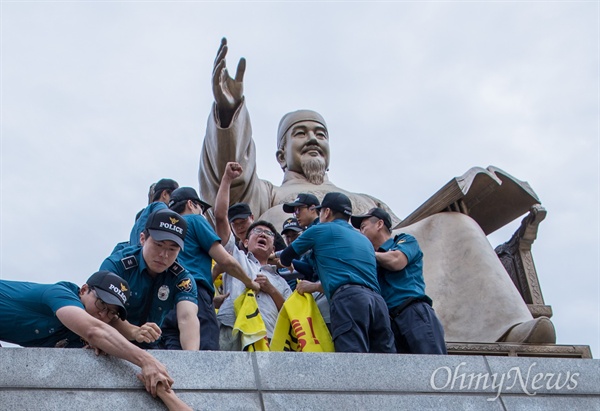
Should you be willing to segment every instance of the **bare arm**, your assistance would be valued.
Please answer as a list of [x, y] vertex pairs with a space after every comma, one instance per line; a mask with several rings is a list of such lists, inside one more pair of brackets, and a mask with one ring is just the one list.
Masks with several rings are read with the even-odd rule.
[[165, 366], [145, 351], [132, 344], [113, 327], [93, 317], [80, 307], [72, 306], [65, 306], [56, 311], [57, 318], [68, 328], [87, 341], [91, 346], [99, 349], [108, 354], [128, 361], [142, 368], [142, 376], [147, 391], [156, 397], [156, 385], [162, 383], [168, 390], [173, 382], [167, 371]]
[[246, 287], [256, 291], [260, 291], [260, 285], [250, 279], [237, 260], [230, 255], [220, 243], [215, 242], [208, 252], [211, 258], [216, 261], [219, 266], [219, 269], [223, 271], [242, 282]]
[[398, 250], [393, 250], [386, 252], [375, 252], [377, 263], [384, 268], [391, 271], [399, 271], [405, 268], [408, 263], [408, 260], [405, 254]]
[[213, 298], [213, 302], [214, 306], [217, 310], [220, 309], [225, 299], [229, 297], [230, 293], [225, 293], [227, 294], [218, 295], [214, 297]]
[[225, 241], [229, 239], [231, 232], [227, 214], [229, 206], [231, 182], [241, 174], [243, 170], [240, 164], [235, 162], [228, 162], [226, 165], [224, 174], [222, 177], [215, 201], [214, 212], [216, 227], [216, 232], [219, 237]]
[[323, 292], [324, 292], [320, 281], [318, 282], [312, 282], [304, 280], [301, 280], [297, 285], [296, 290], [299, 294], [303, 295], [304, 293]]
[[281, 309], [285, 301], [283, 296], [279, 290], [271, 284], [267, 276], [260, 274], [256, 277], [256, 281], [260, 286], [260, 290], [271, 296], [278, 310], [282, 310]]
[[109, 324], [116, 329], [127, 339], [131, 341], [136, 341], [140, 343], [144, 342], [149, 343], [156, 341], [162, 333], [160, 327], [154, 323], [146, 323], [139, 327], [132, 324], [125, 320], [123, 321], [116, 319]]
[[218, 263], [215, 263], [212, 268], [211, 270], [211, 274], [213, 283], [216, 281], [219, 276], [220, 275], [226, 271], [220, 267]]
[[163, 402], [169, 411], [193, 411], [193, 409], [180, 399], [177, 396], [173, 390], [168, 390], [160, 384], [157, 387], [157, 395]]
[[196, 351], [199, 350], [200, 344], [200, 330], [199, 321], [197, 316], [198, 306], [196, 303], [189, 301], [181, 301], [177, 303], [177, 319], [180, 332], [180, 342], [183, 350], [192, 350]]

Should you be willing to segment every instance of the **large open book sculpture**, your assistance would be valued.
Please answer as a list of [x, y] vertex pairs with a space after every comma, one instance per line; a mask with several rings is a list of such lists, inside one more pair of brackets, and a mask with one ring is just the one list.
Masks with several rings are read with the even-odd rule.
[[[553, 310], [544, 302], [530, 248], [536, 237], [539, 224], [546, 217], [546, 210], [541, 206], [539, 198], [527, 182], [519, 180], [497, 167], [490, 166], [486, 168], [474, 167], [461, 176], [452, 179], [394, 228], [396, 232], [409, 232], [417, 237], [424, 252], [424, 273], [428, 292], [434, 300], [434, 306], [444, 325], [449, 352], [455, 354], [479, 354], [493, 352], [498, 355], [546, 355], [568, 357], [592, 357], [588, 346], [555, 346], [555, 331], [550, 319]], [[486, 236], [527, 213], [510, 240], [493, 250]]]
[[529, 211], [534, 204], [539, 204], [540, 200], [528, 183], [517, 179], [499, 168], [492, 166], [486, 168], [474, 167], [461, 176], [452, 179], [399, 224], [398, 228], [408, 226], [436, 213], [446, 211], [456, 211], [468, 215], [477, 222], [487, 236], [491, 233], [511, 222]]

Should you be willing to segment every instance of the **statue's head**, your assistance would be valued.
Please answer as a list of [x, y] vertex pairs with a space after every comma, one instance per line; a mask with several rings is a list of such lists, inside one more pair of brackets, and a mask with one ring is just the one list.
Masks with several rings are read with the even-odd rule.
[[302, 174], [313, 184], [321, 184], [329, 165], [329, 137], [325, 121], [319, 113], [309, 110], [300, 110], [285, 114], [279, 123], [277, 138], [277, 150], [276, 154], [277, 160], [284, 171], [292, 171]]

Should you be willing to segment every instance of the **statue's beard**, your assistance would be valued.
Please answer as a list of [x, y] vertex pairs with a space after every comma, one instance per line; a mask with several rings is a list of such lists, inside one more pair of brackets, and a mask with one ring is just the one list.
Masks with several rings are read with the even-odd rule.
[[327, 166], [325, 161], [323, 157], [312, 157], [310, 158], [301, 160], [301, 167], [304, 175], [310, 183], [317, 185], [321, 185], [324, 181]]

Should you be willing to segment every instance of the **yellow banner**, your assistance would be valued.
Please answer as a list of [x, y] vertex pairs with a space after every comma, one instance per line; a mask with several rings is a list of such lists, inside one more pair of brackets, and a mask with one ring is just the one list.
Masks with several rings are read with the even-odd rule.
[[241, 332], [241, 342], [244, 351], [269, 351], [269, 346], [266, 329], [263, 319], [258, 307], [254, 290], [246, 289], [244, 293], [239, 296], [234, 302], [234, 308], [236, 315], [236, 320], [233, 329], [233, 337]]
[[[213, 282], [214, 290], [214, 297], [217, 297], [221, 295], [222, 288], [223, 284], [223, 273], [219, 273], [217, 277], [215, 278]], [[216, 263], [215, 260], [212, 260], [211, 268], [211, 272], [215, 267]], [[215, 307], [215, 312], [218, 313], [219, 309], [219, 308]]]
[[313, 297], [310, 293], [305, 293], [301, 295], [295, 290], [284, 304], [279, 314], [271, 343], [271, 351], [323, 352], [335, 352], [332, 339], [316, 303]]
[[223, 275], [221, 272], [215, 279], [213, 284], [215, 289], [215, 293], [218, 293], [218, 290], [222, 287], [223, 283]]

